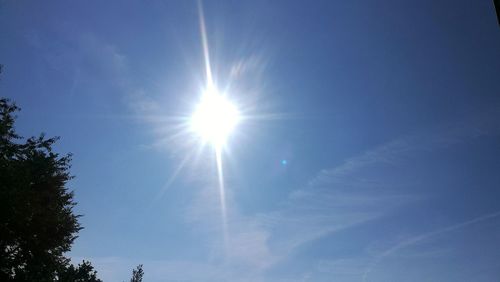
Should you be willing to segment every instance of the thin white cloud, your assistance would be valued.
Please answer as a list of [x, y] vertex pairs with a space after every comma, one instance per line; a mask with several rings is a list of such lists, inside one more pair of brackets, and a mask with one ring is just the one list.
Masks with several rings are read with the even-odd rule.
[[477, 224], [500, 217], [500, 211], [496, 212], [482, 215], [473, 219], [469, 220], [456, 224], [437, 229], [429, 232], [405, 239], [394, 246], [386, 250], [375, 257], [366, 268], [363, 274], [363, 281], [368, 281], [368, 276], [379, 263], [385, 258], [394, 254], [402, 249], [421, 243], [425, 241], [431, 240], [439, 236], [465, 228], [466, 228], [472, 225]]
[[449, 123], [438, 125], [431, 129], [407, 135], [389, 142], [345, 161], [342, 165], [332, 168], [323, 170], [308, 183], [312, 186], [317, 186], [326, 183], [338, 182], [347, 177], [352, 173], [371, 166], [380, 165], [394, 165], [419, 153], [432, 151], [445, 148], [453, 145], [468, 142], [485, 135], [498, 134], [500, 127], [500, 122], [498, 119], [498, 107], [494, 107], [477, 116], [467, 117], [461, 121], [456, 123]]
[[[396, 166], [415, 157], [420, 154], [427, 153], [470, 142], [479, 137], [498, 134], [500, 130], [500, 122], [497, 117], [499, 108], [493, 107], [479, 115], [465, 118], [460, 122], [449, 124], [441, 124], [429, 130], [415, 133], [399, 138], [347, 160], [342, 164], [336, 167], [323, 170], [309, 182], [310, 190], [300, 190], [293, 193], [292, 198], [302, 198], [307, 197], [320, 187], [346, 187], [366, 193], [366, 187], [376, 187], [382, 184], [372, 180], [367, 180], [360, 177], [360, 172], [374, 167], [387, 166]], [[372, 260], [368, 262], [365, 256], [341, 260], [323, 261], [323, 265], [319, 266], [318, 272], [331, 267], [331, 271], [345, 273], [346, 268], [350, 278], [345, 281], [357, 281], [356, 275], [362, 275], [364, 281], [373, 268], [384, 258], [392, 255], [405, 248], [433, 238], [439, 235], [453, 231], [500, 216], [500, 213], [493, 213], [454, 225], [446, 227], [421, 235], [408, 238], [378, 255]], [[447, 250], [439, 250], [438, 252], [426, 253], [417, 255], [443, 255]], [[368, 195], [366, 201], [359, 201], [363, 206], [374, 201]], [[407, 200], [418, 199], [418, 197], [406, 195]], [[357, 202], [345, 199], [348, 204]], [[403, 195], [391, 195], [395, 197], [406, 197]], [[391, 203], [400, 201], [395, 198]], [[364, 267], [366, 272], [359, 273]], [[329, 201], [328, 195], [324, 198]], [[390, 198], [390, 195], [385, 195]]]
[[380, 217], [401, 205], [417, 199], [410, 195], [380, 194], [341, 190], [341, 189], [308, 186], [291, 194], [276, 210], [270, 212], [248, 215], [241, 215], [229, 193], [227, 200], [228, 212], [227, 216], [228, 232], [227, 241], [224, 243], [223, 236], [220, 203], [216, 187], [208, 187], [199, 191], [187, 213], [189, 223], [197, 233], [201, 234], [207, 244], [211, 244], [214, 255], [220, 259], [225, 257], [230, 263], [223, 264], [229, 272], [235, 269], [244, 269], [254, 280], [266, 278], [266, 272], [274, 266], [291, 258], [300, 246], [328, 235], [363, 223]]

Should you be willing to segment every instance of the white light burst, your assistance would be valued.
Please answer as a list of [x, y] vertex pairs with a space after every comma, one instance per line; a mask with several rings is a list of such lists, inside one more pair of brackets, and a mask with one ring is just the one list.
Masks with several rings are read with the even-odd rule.
[[219, 149], [225, 145], [227, 139], [240, 121], [241, 117], [238, 109], [235, 104], [234, 104], [216, 90], [213, 88], [207, 90], [203, 95], [190, 120], [190, 126], [191, 130], [200, 136], [204, 141], [208, 142], [217, 149]]

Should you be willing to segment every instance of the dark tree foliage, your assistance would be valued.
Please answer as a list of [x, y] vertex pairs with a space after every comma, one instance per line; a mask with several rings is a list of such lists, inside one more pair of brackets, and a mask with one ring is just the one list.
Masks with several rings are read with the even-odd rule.
[[58, 275], [59, 281], [66, 282], [103, 282], [97, 278], [97, 273], [94, 269], [90, 262], [84, 261], [76, 267], [74, 265], [70, 265], [62, 270]]
[[494, 0], [494, 4], [497, 16], [498, 23], [500, 26], [500, 0]]
[[[70, 265], [68, 258], [64, 257], [64, 253], [69, 251], [73, 242], [82, 228], [78, 222], [79, 215], [75, 215], [72, 210], [75, 205], [72, 192], [68, 191], [66, 184], [72, 177], [69, 172], [71, 155], [60, 156], [51, 149], [58, 138], [46, 138], [43, 134], [38, 137], [32, 137], [26, 140], [20, 137], [14, 130], [15, 113], [19, 109], [7, 99], [0, 99], [0, 281], [98, 281], [89, 262], [85, 262], [77, 267]], [[72, 275], [80, 280], [70, 279]]]
[[141, 264], [139, 265], [138, 265], [136, 269], [133, 269], [132, 277], [130, 281], [131, 282], [142, 282], [143, 277], [144, 273], [143, 268], [142, 270], [143, 265]]

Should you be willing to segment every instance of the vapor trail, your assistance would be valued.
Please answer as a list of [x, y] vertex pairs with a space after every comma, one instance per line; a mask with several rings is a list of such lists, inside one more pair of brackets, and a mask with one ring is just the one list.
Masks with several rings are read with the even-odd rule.
[[483, 215], [470, 220], [466, 221], [453, 225], [449, 226], [433, 231], [414, 237], [408, 239], [401, 242], [389, 249], [385, 251], [374, 259], [370, 265], [366, 269], [363, 275], [363, 282], [367, 282], [367, 277], [372, 271], [376, 266], [379, 263], [386, 257], [391, 255], [397, 251], [401, 249], [418, 243], [429, 239], [435, 236], [454, 231], [468, 226], [474, 224], [478, 223], [495, 218], [500, 216], [500, 211], [492, 213]]

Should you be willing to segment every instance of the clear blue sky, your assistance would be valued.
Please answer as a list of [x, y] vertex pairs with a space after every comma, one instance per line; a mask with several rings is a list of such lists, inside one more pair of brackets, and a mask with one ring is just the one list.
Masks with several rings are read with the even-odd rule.
[[188, 135], [177, 136], [179, 116], [190, 115], [206, 80], [196, 1], [150, 1], [0, 1], [0, 63], [5, 66], [0, 82], [0, 95], [13, 99], [22, 108], [16, 128], [24, 137], [44, 132], [49, 136], [61, 136], [57, 151], [74, 153], [71, 187], [74, 191], [83, 227], [70, 255], [75, 261], [90, 259], [106, 282], [128, 280], [133, 265], [144, 264], [145, 281], [336, 281], [344, 282], [429, 281], [498, 281], [500, 274], [500, 46], [500, 31], [491, 0], [355, 1], [207, 1], [203, 3], [212, 65], [218, 87], [226, 89], [246, 114], [262, 118], [242, 121], [233, 135], [224, 156], [227, 214], [227, 237], [224, 233], [214, 158], [211, 150], [203, 150], [185, 161], [182, 170], [176, 170], [196, 147]]

